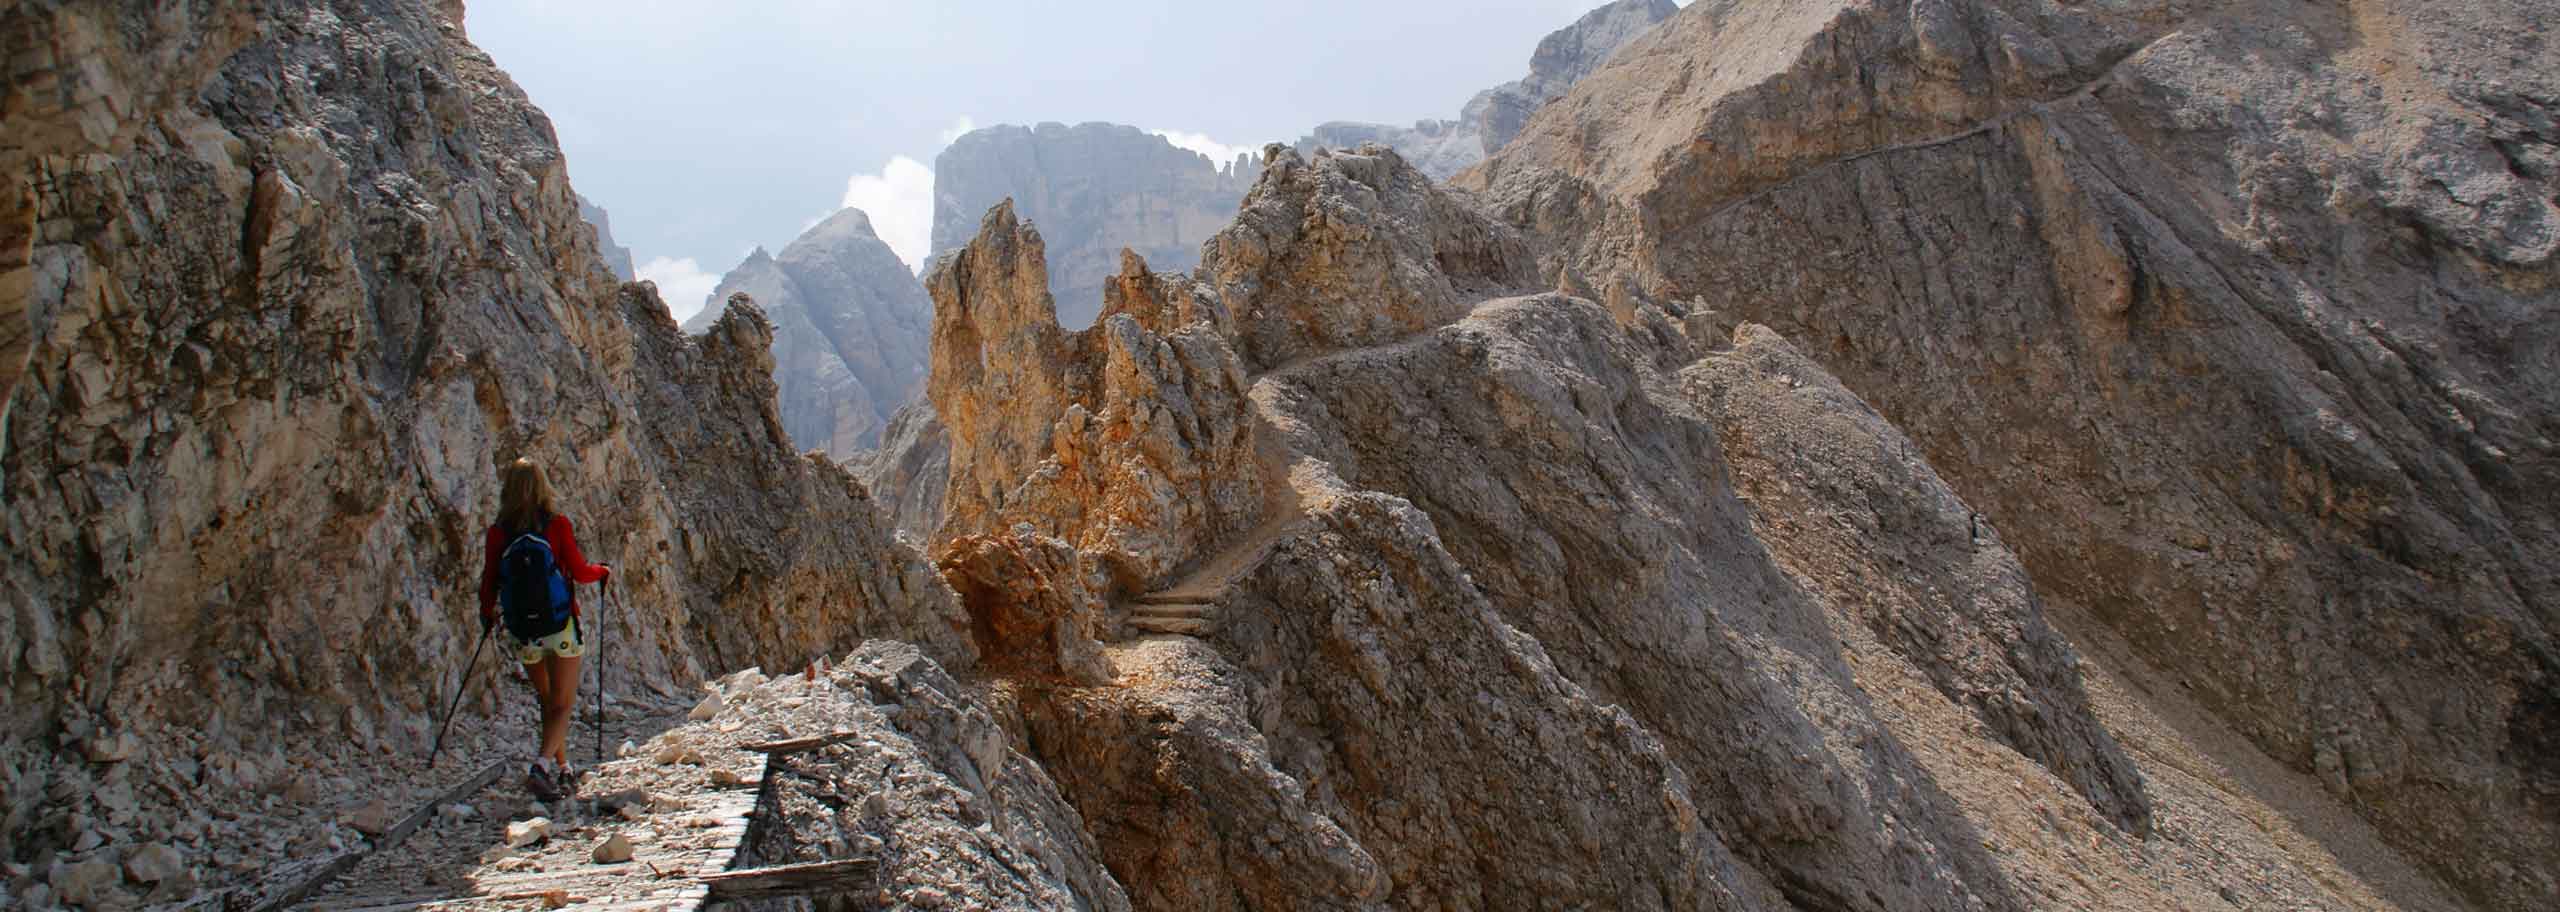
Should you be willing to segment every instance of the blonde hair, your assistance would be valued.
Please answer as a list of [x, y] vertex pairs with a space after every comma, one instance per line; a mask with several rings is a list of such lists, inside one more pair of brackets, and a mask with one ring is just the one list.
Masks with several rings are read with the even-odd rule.
[[556, 512], [553, 493], [545, 472], [538, 464], [527, 458], [518, 458], [501, 469], [501, 506], [498, 521], [502, 528], [512, 531], [536, 531]]

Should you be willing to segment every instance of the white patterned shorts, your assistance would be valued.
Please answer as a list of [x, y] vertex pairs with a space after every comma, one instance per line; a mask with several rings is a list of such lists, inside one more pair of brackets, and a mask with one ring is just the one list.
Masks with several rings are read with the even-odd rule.
[[573, 614], [567, 626], [553, 634], [528, 643], [516, 638], [510, 633], [506, 635], [509, 645], [515, 649], [522, 664], [530, 665], [539, 664], [549, 657], [577, 658], [583, 655], [584, 647], [578, 618]]

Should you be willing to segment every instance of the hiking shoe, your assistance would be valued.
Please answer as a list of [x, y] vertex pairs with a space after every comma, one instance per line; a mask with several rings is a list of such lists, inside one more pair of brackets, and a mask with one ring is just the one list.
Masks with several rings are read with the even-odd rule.
[[559, 783], [546, 762], [538, 760], [530, 766], [523, 785], [537, 801], [548, 803], [559, 800], [563, 794]]

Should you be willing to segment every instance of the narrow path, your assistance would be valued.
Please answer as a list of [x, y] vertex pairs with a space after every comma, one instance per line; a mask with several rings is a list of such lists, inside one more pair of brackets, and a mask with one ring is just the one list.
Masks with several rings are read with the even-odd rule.
[[[1265, 521], [1238, 540], [1202, 561], [1181, 579], [1127, 601], [1124, 634], [1208, 637], [1217, 632], [1219, 612], [1232, 584], [1257, 568], [1276, 544], [1298, 529], [1307, 519], [1306, 503], [1321, 485], [1301, 473], [1298, 464], [1303, 457], [1288, 446], [1282, 433], [1256, 408], [1256, 463], [1265, 495]], [[1434, 332], [1495, 308], [1520, 304], [1533, 296], [1500, 296], [1479, 301], [1457, 320], [1390, 342], [1298, 358], [1255, 376], [1255, 387], [1267, 380], [1286, 381], [1315, 367], [1405, 350], [1426, 343]]]
[[[566, 905], [583, 910], [694, 910], [713, 900], [718, 877], [737, 862], [764, 775], [766, 755], [742, 747], [666, 737], [664, 732], [683, 721], [684, 707], [659, 707], [632, 729], [659, 734], [627, 757], [596, 767], [569, 798], [547, 804], [530, 801], [520, 785], [521, 766], [507, 760], [464, 793], [449, 794], [412, 815], [421, 825], [340, 870], [293, 907], [343, 912], [426, 909], [538, 909]], [[596, 847], [617, 835], [630, 844], [630, 861], [597, 862]]]

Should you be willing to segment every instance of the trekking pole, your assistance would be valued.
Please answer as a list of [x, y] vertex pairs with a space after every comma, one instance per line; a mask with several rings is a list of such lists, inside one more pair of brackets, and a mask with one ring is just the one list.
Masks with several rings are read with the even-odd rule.
[[[605, 751], [606, 736], [605, 731], [605, 702], [606, 670], [602, 652], [604, 634], [603, 611], [599, 609], [594, 644], [595, 662], [598, 678], [596, 702], [596, 735], [597, 763], [600, 767], [606, 760]], [[605, 585], [599, 602], [608, 602], [614, 586], [608, 578]]]
[[467, 687], [471, 672], [475, 671], [477, 660], [492, 635], [494, 625], [484, 624], [483, 631], [455, 691], [444, 720], [439, 727], [429, 758], [428, 765], [432, 769], [440, 753], [441, 745], [457, 711], [460, 700]]

